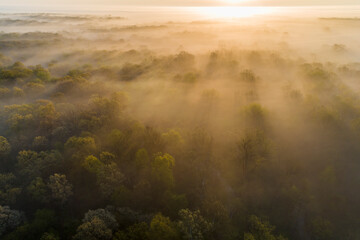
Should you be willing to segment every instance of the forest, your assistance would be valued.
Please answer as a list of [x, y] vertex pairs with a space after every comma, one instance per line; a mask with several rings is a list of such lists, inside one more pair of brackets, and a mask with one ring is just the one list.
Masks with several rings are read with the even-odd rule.
[[50, 14], [12, 14], [0, 13], [0, 239], [6, 240], [266, 240], [360, 240], [360, 234], [360, 35], [358, 18], [274, 18], [225, 21], [184, 19], [177, 21], [135, 22], [129, 17], [110, 15]]

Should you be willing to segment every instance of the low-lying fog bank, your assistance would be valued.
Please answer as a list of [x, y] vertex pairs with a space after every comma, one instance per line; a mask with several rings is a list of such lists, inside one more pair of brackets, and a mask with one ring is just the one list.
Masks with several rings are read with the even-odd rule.
[[191, 17], [187, 12], [172, 18], [144, 16], [140, 21], [141, 12], [120, 14], [6, 13], [0, 14], [0, 143], [0, 235], [2, 239], [149, 239], [247, 239], [313, 239], [320, 240], [343, 239], [354, 240], [360, 238], [360, 174], [360, 94], [360, 17], [322, 14], [283, 16], [271, 14], [262, 17], [234, 18]]

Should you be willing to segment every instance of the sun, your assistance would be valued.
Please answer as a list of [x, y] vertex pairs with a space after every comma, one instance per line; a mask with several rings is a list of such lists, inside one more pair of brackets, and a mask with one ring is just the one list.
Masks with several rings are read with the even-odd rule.
[[247, 0], [224, 0], [225, 3], [229, 4], [233, 4], [233, 5], [242, 3], [246, 1]]
[[245, 18], [250, 17], [261, 16], [269, 14], [273, 12], [273, 10], [269, 8], [263, 7], [251, 7], [229, 6], [222, 6], [220, 7], [201, 7], [196, 9], [196, 12], [200, 14], [208, 17], [219, 18]]

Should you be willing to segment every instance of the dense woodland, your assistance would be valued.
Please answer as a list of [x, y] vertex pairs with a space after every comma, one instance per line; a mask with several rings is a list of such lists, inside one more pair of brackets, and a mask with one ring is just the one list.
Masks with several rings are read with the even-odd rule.
[[[45, 14], [1, 15], [0, 24], [4, 30], [0, 35], [0, 237], [5, 240], [61, 240], [270, 240], [355, 240], [360, 239], [360, 45], [348, 37], [360, 27], [358, 19], [273, 20], [273, 29], [263, 22], [244, 24], [209, 22], [171, 22], [141, 25], [128, 24], [124, 17]], [[298, 27], [310, 35], [299, 37]], [[58, 27], [56, 32], [47, 29]]]

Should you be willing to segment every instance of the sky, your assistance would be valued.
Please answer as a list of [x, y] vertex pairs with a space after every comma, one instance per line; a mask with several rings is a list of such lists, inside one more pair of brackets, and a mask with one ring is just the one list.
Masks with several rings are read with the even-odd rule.
[[126, 6], [134, 5], [151, 6], [213, 6], [226, 5], [267, 6], [294, 6], [331, 5], [360, 5], [360, 0], [30, 0], [0, 0], [0, 6], [13, 5], [40, 5], [44, 6], [49, 5], [106, 5]]

